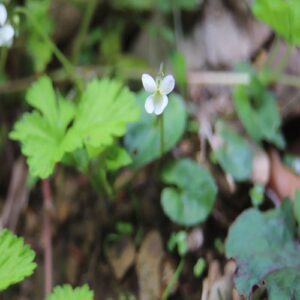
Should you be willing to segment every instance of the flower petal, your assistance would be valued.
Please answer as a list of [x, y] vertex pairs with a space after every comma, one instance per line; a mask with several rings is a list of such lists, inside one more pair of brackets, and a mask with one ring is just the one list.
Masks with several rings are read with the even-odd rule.
[[154, 111], [154, 102], [153, 95], [151, 95], [148, 97], [147, 98], [145, 102], [145, 109], [147, 113], [152, 114]]
[[154, 93], [156, 91], [157, 87], [156, 83], [152, 77], [148, 74], [143, 74], [142, 77], [142, 82], [145, 90], [150, 93]]
[[167, 106], [168, 102], [168, 97], [165, 95], [163, 95], [158, 97], [161, 99], [159, 101], [157, 96], [156, 98], [155, 96], [154, 101], [154, 112], [156, 115], [160, 115], [164, 110]]
[[11, 46], [13, 37], [14, 35], [14, 28], [9, 24], [7, 24], [0, 28], [0, 46]]
[[168, 75], [160, 82], [159, 89], [162, 95], [166, 95], [170, 93], [174, 89], [175, 85], [175, 80], [173, 76], [172, 75]]
[[5, 6], [1, 3], [0, 4], [0, 24], [2, 27], [5, 23], [7, 19], [7, 11]]

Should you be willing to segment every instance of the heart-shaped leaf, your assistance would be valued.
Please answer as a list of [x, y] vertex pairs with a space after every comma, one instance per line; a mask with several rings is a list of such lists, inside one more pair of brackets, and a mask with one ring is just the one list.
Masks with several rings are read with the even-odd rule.
[[180, 225], [191, 226], [204, 221], [210, 213], [213, 207], [216, 198], [217, 188], [213, 178], [208, 171], [197, 163], [189, 159], [181, 159], [173, 163], [165, 168], [162, 174], [162, 179], [165, 183], [174, 185], [177, 187], [167, 187], [162, 191], [161, 200], [161, 204], [165, 213], [171, 220]]
[[235, 180], [240, 181], [247, 180], [251, 176], [252, 170], [252, 153], [249, 145], [245, 139], [232, 129], [224, 124], [219, 123], [217, 127], [219, 134], [222, 138], [223, 142], [222, 146], [217, 149], [214, 153], [217, 160], [225, 171], [233, 176]]
[[[156, 115], [146, 113], [144, 106], [144, 102], [148, 95], [144, 92], [139, 93], [137, 101], [143, 112], [140, 119], [137, 123], [131, 124], [125, 137], [125, 144], [133, 159], [133, 166], [142, 166], [160, 157], [161, 153], [160, 142], [160, 131], [159, 120]], [[186, 112], [183, 99], [179, 95], [173, 94], [169, 97], [169, 103], [163, 114], [164, 134], [164, 152], [167, 152], [173, 148], [183, 135], [186, 123]]]

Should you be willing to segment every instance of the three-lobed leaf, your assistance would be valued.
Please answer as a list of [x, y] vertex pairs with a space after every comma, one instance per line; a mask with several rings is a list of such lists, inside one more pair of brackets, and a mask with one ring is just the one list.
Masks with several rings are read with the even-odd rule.
[[47, 300], [93, 300], [94, 294], [89, 288], [86, 284], [81, 287], [73, 288], [69, 285], [67, 283], [66, 285], [55, 287], [53, 291], [49, 296], [48, 294]]
[[161, 196], [161, 204], [165, 213], [171, 220], [180, 225], [191, 226], [204, 221], [210, 213], [214, 204], [217, 192], [217, 187], [213, 178], [208, 171], [197, 163], [189, 159], [182, 159], [172, 163], [163, 170], [162, 175], [162, 179], [164, 183], [177, 186], [175, 187], [167, 187], [163, 189]]
[[31, 275], [36, 267], [36, 265], [34, 262], [35, 255], [34, 251], [30, 249], [30, 247], [24, 244], [24, 240], [16, 236], [9, 231], [5, 229], [0, 232], [0, 291], [4, 290], [11, 285], [17, 283], [21, 281], [26, 277]]
[[46, 178], [52, 174], [55, 164], [61, 160], [65, 152], [64, 140], [68, 125], [74, 116], [75, 108], [73, 104], [55, 94], [51, 81], [48, 77], [44, 76], [35, 83], [32, 86], [27, 93], [26, 100], [35, 110], [30, 113], [25, 113], [21, 119], [16, 123], [14, 128], [10, 135], [11, 138], [20, 142], [22, 153], [27, 157], [27, 161], [32, 175], [42, 178]]
[[300, 291], [299, 286], [294, 283], [299, 282], [300, 262], [299, 242], [295, 240], [295, 224], [293, 216], [293, 209], [290, 201], [285, 201], [280, 207], [263, 213], [258, 210], [253, 208], [246, 211], [240, 215], [230, 228], [226, 243], [226, 254], [228, 258], [234, 258], [237, 264], [237, 270], [235, 278], [235, 284], [240, 293], [249, 298], [254, 287], [266, 281], [269, 296], [271, 300], [290, 299], [300, 299]]

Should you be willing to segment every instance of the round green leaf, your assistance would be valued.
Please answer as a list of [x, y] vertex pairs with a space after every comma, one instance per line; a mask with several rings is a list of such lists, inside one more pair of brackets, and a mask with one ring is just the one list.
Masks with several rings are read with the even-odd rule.
[[180, 225], [191, 226], [204, 221], [210, 213], [213, 207], [216, 198], [217, 188], [213, 178], [208, 171], [195, 162], [189, 159], [183, 159], [177, 161], [170, 165], [163, 171], [162, 178], [165, 183], [174, 185], [177, 187], [168, 187], [163, 190], [161, 197], [161, 204], [165, 213], [171, 220]]
[[[133, 159], [133, 166], [142, 166], [160, 157], [161, 153], [160, 146], [160, 131], [159, 120], [156, 115], [146, 113], [144, 107], [144, 103], [147, 97], [147, 93], [141, 92], [138, 96], [138, 104], [140, 105], [142, 112], [140, 119], [137, 123], [131, 124], [125, 137], [125, 144]], [[174, 94], [169, 96], [169, 103], [163, 114], [164, 130], [164, 152], [167, 152], [175, 146], [182, 136], [184, 132], [186, 123], [186, 112], [183, 99], [178, 95]]]

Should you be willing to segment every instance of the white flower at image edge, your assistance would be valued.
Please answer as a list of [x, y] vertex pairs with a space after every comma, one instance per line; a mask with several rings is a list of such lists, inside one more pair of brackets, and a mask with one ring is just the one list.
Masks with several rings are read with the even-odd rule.
[[164, 110], [167, 106], [168, 102], [168, 98], [167, 95], [172, 92], [175, 86], [175, 80], [172, 75], [168, 75], [161, 80], [157, 84], [155, 81], [149, 74], [142, 74], [142, 82], [145, 90], [151, 94], [146, 100], [145, 104], [145, 108], [146, 112], [150, 114], [154, 113], [159, 116]]
[[10, 47], [12, 44], [13, 39], [14, 35], [14, 28], [8, 23], [6, 23], [7, 19], [7, 11], [5, 6], [1, 3], [0, 4], [0, 46], [5, 46]]

